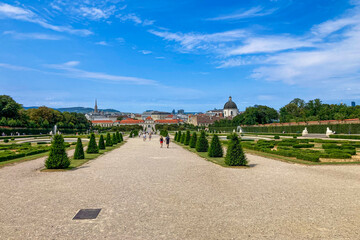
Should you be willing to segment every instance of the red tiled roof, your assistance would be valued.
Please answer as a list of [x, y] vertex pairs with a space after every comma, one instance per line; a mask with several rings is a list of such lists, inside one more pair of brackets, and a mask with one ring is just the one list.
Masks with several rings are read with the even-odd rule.
[[182, 121], [177, 119], [173, 119], [165, 120], [167, 119], [163, 119], [161, 120], [155, 120], [155, 123], [165, 123], [163, 124], [170, 123], [168, 124], [173, 123], [178, 123]]
[[90, 122], [94, 123], [113, 123], [113, 121], [111, 120], [94, 120]]
[[147, 120], [152, 120], [152, 118], [150, 116], [145, 119]]
[[144, 123], [144, 121], [142, 120], [128, 119], [124, 120], [122, 120], [121, 119], [120, 124], [135, 124]]

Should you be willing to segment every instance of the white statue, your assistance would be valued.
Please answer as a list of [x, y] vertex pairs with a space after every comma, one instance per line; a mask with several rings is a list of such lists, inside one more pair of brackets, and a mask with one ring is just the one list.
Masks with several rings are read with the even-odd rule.
[[327, 127], [326, 134], [326, 136], [330, 136], [330, 135], [334, 134], [333, 131], [331, 131], [329, 127]]
[[302, 132], [302, 136], [308, 135], [308, 131], [306, 126], [305, 128]]

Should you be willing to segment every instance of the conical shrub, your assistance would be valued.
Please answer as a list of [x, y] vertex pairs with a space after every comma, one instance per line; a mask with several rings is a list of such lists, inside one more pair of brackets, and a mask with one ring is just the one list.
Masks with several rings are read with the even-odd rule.
[[186, 135], [184, 132], [181, 137], [180, 143], [181, 142], [183, 145], [185, 143], [185, 139]]
[[96, 153], [100, 152], [99, 151], [98, 147], [96, 142], [95, 135], [93, 132], [90, 137], [90, 139], [87, 150], [87, 153], [91, 154]]
[[118, 143], [117, 138], [115, 133], [113, 133], [112, 136], [112, 141], [113, 145], [116, 145]]
[[122, 133], [119, 133], [120, 141], [121, 142], [125, 141], [123, 140], [123, 136]]
[[84, 159], [85, 157], [85, 156], [82, 143], [81, 138], [78, 138], [77, 141], [76, 147], [74, 155], [74, 159]]
[[180, 130], [178, 133], [177, 140], [177, 142], [181, 142], [181, 136], [182, 134]]
[[197, 139], [197, 133], [195, 132], [194, 131], [191, 137], [190, 142], [189, 144], [191, 148], [195, 148], [196, 147]]
[[62, 136], [62, 135], [57, 134], [55, 135], [54, 135], [50, 149], [50, 151], [49, 156], [45, 162], [45, 167], [48, 169], [61, 169], [68, 168], [70, 165], [70, 161], [68, 157], [65, 149], [64, 140]]
[[201, 152], [207, 152], [208, 150], [208, 142], [206, 138], [205, 132], [203, 131], [202, 131], [199, 138], [198, 139], [196, 145], [196, 151]]
[[218, 136], [216, 135], [214, 135], [211, 142], [208, 153], [209, 158], [210, 157], [223, 157], [223, 149]]
[[117, 142], [120, 143], [121, 142], [120, 135], [118, 131], [116, 132]]
[[178, 133], [176, 131], [174, 138], [175, 141], [177, 141], [177, 139]]
[[189, 129], [186, 133], [184, 143], [185, 145], [189, 145], [191, 136], [190, 137], [190, 133]]
[[106, 148], [104, 138], [102, 134], [100, 135], [99, 144], [99, 149], [103, 150], [104, 149]]
[[107, 147], [111, 147], [113, 145], [110, 133], [107, 133], [106, 141], [106, 145]]
[[244, 153], [241, 145], [237, 136], [232, 136], [232, 138], [229, 144], [226, 155], [225, 160], [225, 164], [229, 166], [244, 166], [248, 164], [246, 157]]

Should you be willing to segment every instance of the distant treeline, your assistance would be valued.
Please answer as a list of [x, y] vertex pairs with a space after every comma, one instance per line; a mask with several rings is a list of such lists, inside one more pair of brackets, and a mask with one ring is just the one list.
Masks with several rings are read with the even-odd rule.
[[48, 132], [56, 123], [58, 128], [62, 132], [70, 132], [83, 131], [90, 128], [91, 124], [86, 118], [84, 114], [78, 113], [61, 112], [44, 106], [34, 109], [25, 110], [22, 105], [18, 103], [9, 96], [5, 95], [0, 95], [0, 127], [3, 126], [10, 127], [10, 129], [1, 128], [2, 132], [16, 131], [22, 133], [32, 133], [34, 134]]
[[246, 108], [245, 112], [235, 117], [231, 120], [226, 120], [226, 119], [215, 122], [211, 127], [229, 127], [243, 125], [251, 125], [264, 124], [276, 122], [284, 123], [289, 122], [315, 121], [324, 120], [341, 120], [355, 118], [360, 118], [360, 106], [351, 107], [344, 104], [323, 104], [320, 99], [316, 99], [306, 102], [300, 98], [296, 98], [283, 107], [278, 112], [273, 108], [267, 106], [257, 105]]

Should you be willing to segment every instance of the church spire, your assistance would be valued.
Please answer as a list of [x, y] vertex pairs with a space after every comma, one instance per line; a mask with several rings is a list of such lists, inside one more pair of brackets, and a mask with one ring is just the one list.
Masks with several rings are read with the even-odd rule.
[[97, 99], [95, 99], [95, 105], [94, 112], [97, 113], [98, 113]]

